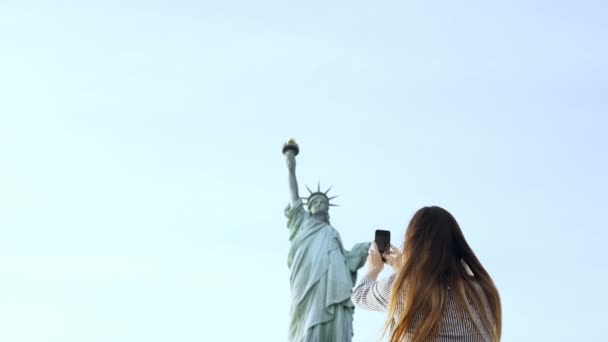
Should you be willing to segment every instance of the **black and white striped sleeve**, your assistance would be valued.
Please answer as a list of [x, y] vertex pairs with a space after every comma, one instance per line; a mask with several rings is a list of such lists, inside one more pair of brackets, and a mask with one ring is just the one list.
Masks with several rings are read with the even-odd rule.
[[351, 298], [356, 307], [367, 310], [384, 312], [386, 310], [390, 296], [392, 285], [395, 278], [396, 274], [393, 274], [389, 277], [379, 281], [375, 281], [367, 276], [363, 277], [358, 286], [354, 290]]

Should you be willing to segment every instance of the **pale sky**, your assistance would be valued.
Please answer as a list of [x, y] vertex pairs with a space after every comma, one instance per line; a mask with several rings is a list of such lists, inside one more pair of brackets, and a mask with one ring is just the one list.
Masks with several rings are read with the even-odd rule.
[[[357, 242], [370, 241], [376, 228], [391, 229], [394, 243], [401, 245], [406, 223], [417, 209], [426, 205], [442, 205], [456, 217], [472, 247], [497, 284], [503, 302], [503, 341], [598, 341], [605, 338], [608, 225], [606, 221], [608, 99], [607, 5], [602, 1], [332, 1], [285, 2], [281, 1], [94, 1], [3, 1], [0, 5], [0, 318], [0, 342], [286, 341], [289, 304], [288, 238], [283, 210], [289, 198], [282, 144], [292, 136], [299, 142], [298, 175], [302, 192], [319, 181], [340, 196], [330, 214], [348, 249]], [[385, 317], [381, 314], [356, 310], [354, 342], [376, 341]]]

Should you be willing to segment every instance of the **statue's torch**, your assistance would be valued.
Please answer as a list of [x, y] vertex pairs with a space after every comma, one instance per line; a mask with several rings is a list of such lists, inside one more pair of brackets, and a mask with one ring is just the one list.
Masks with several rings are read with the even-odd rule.
[[291, 154], [296, 157], [299, 153], [299, 147], [295, 140], [293, 138], [288, 140], [288, 142], [283, 145], [282, 152], [285, 155]]

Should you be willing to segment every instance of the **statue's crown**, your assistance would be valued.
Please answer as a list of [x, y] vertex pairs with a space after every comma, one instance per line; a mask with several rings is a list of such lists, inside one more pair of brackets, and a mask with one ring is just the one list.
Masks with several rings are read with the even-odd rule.
[[306, 187], [309, 193], [309, 197], [303, 197], [306, 201], [308, 205], [312, 199], [313, 198], [319, 196], [324, 197], [327, 201], [329, 204], [329, 206], [339, 206], [335, 204], [333, 204], [329, 201], [339, 196], [328, 197], [328, 192], [332, 189], [331, 185], [326, 191], [322, 192], [320, 186], [320, 182], [318, 182], [318, 184], [317, 191], [313, 192], [307, 185]]

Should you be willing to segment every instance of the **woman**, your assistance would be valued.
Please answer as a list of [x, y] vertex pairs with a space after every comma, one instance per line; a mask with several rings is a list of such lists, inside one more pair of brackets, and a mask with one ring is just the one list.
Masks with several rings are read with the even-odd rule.
[[477, 258], [466, 241], [460, 228], [454, 217], [444, 209], [435, 206], [423, 208], [416, 212], [406, 230], [403, 254], [392, 245], [390, 252], [384, 255], [388, 263], [396, 271], [388, 278], [377, 282], [378, 274], [383, 270], [384, 264], [375, 242], [370, 249], [368, 259], [369, 270], [353, 293], [352, 299], [356, 306], [364, 309], [388, 312], [387, 321], [384, 327], [383, 334], [389, 330], [390, 342], [404, 341], [417, 342], [426, 341], [500, 341], [501, 333], [501, 306], [499, 294], [491, 278]]

